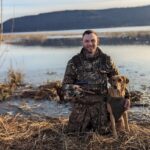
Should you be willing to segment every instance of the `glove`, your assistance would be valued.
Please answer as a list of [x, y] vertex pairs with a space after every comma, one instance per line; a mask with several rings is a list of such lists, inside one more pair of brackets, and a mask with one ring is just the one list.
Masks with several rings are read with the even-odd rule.
[[70, 99], [83, 97], [83, 92], [84, 94], [83, 90], [79, 85], [67, 84], [66, 86], [65, 84], [64, 93], [64, 99]]

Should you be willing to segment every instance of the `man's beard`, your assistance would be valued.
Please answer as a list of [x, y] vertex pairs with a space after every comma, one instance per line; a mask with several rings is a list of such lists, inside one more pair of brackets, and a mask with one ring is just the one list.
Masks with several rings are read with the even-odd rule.
[[94, 56], [96, 52], [96, 49], [93, 53], [93, 51], [89, 51], [88, 49], [85, 49], [85, 53], [87, 58], [91, 58], [94, 57]]

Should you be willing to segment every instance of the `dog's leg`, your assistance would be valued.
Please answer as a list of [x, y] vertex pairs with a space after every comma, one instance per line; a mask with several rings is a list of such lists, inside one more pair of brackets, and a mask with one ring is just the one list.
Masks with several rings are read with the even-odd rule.
[[110, 115], [110, 119], [112, 128], [113, 135], [116, 139], [118, 137], [117, 134], [116, 130], [115, 119], [113, 114], [112, 111], [110, 104], [107, 103], [107, 109]]
[[130, 130], [128, 122], [128, 114], [126, 110], [123, 114], [123, 117], [125, 125], [125, 129], [129, 132]]
[[116, 126], [117, 130], [120, 131], [124, 130], [125, 129], [125, 125], [124, 120], [122, 115], [121, 118], [117, 121]]

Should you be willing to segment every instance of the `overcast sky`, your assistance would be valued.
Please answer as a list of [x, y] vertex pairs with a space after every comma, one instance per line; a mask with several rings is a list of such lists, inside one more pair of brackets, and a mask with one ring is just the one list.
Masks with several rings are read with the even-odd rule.
[[84, 9], [102, 9], [118, 7], [130, 7], [137, 6], [150, 5], [150, 0], [3, 0], [3, 19], [4, 21], [10, 18], [14, 17], [18, 17], [27, 15], [36, 14], [47, 12], [57, 11], [62, 10]]

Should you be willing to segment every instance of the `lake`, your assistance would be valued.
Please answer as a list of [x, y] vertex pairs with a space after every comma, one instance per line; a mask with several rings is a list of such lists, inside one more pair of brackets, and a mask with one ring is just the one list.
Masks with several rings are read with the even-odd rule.
[[[2, 82], [6, 80], [7, 72], [10, 66], [14, 69], [21, 70], [24, 74], [24, 78], [25, 82], [32, 83], [30, 84], [37, 85], [42, 84], [48, 80], [52, 81], [53, 80], [62, 80], [68, 60], [74, 55], [80, 52], [81, 47], [50, 47], [30, 46], [24, 47], [26, 46], [21, 46], [7, 45], [3, 44], [5, 45], [1, 45], [0, 52], [0, 81]], [[102, 45], [101, 48], [104, 52], [111, 56], [115, 63], [119, 69], [121, 74], [126, 75], [130, 79], [129, 90], [138, 90], [142, 91], [145, 95], [145, 100], [149, 102], [150, 96], [150, 46], [142, 45], [118, 45], [112, 46], [107, 45]], [[68, 114], [65, 112], [69, 112], [70, 107], [61, 105], [61, 104], [56, 105], [56, 103], [45, 101], [41, 101], [43, 102], [38, 102], [46, 107], [48, 104], [54, 109], [48, 108], [46, 112], [39, 106], [35, 111], [46, 114], [52, 116], [54, 115], [54, 111], [57, 115], [64, 114]], [[0, 107], [6, 110], [1, 110], [1, 113], [8, 112], [8, 108], [10, 111], [10, 106], [16, 105], [18, 106], [21, 104], [17, 101], [12, 101], [5, 103], [0, 103]], [[34, 101], [23, 100], [30, 106], [33, 106]], [[144, 111], [148, 111], [149, 109], [143, 108]], [[55, 108], [59, 108], [59, 112], [57, 112]], [[133, 111], [137, 111], [136, 109]]]
[[[6, 77], [7, 72], [11, 65], [15, 69], [21, 70], [24, 74], [25, 81], [34, 84], [40, 84], [48, 80], [62, 80], [67, 62], [74, 55], [80, 52], [81, 47], [51, 47], [29, 46], [22, 46], [6, 45], [2, 45], [0, 51], [0, 72], [1, 76], [0, 80], [3, 81]], [[134, 88], [139, 88], [144, 85], [149, 86], [150, 80], [150, 46], [142, 45], [125, 45], [121, 46], [117, 45], [113, 46], [101, 46], [101, 50], [111, 56], [116, 65], [118, 66], [121, 73], [129, 77], [130, 81], [130, 86]]]

